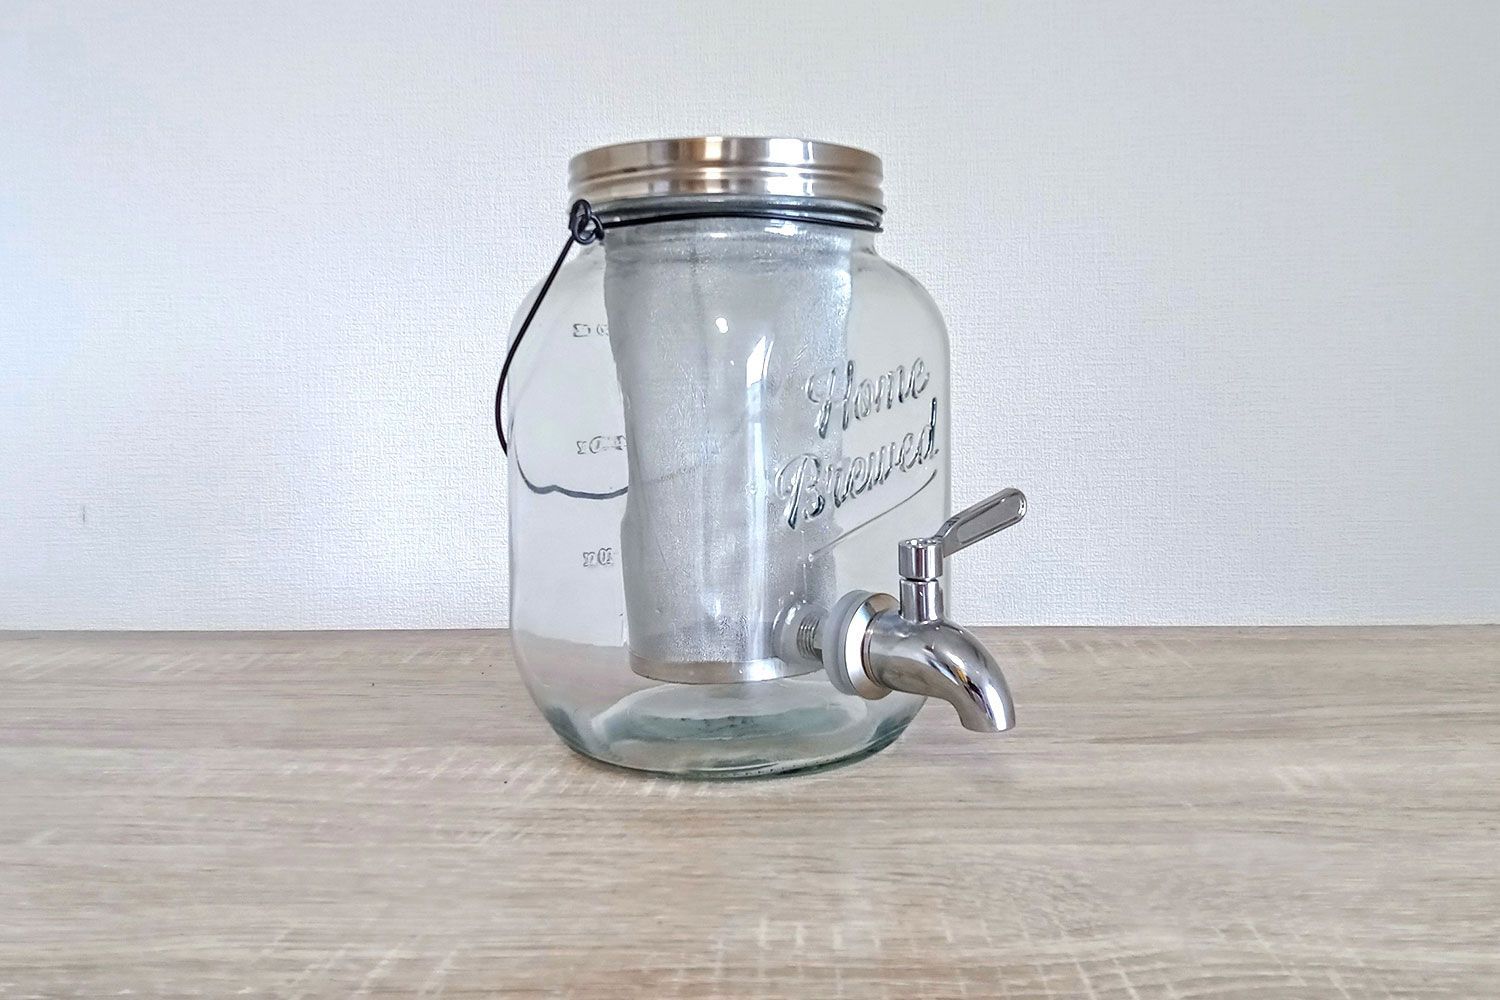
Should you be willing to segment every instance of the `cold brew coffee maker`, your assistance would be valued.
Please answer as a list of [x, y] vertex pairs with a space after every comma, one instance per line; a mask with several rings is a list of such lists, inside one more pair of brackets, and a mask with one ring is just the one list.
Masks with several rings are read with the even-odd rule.
[[570, 244], [520, 313], [495, 409], [509, 457], [512, 633], [519, 664], [531, 694], [563, 741], [583, 754], [627, 768], [710, 778], [789, 772], [875, 752], [897, 738], [929, 695], [951, 703], [967, 729], [998, 733], [1014, 724], [1011, 699], [1000, 669], [978, 639], [944, 613], [945, 566], [959, 551], [1021, 520], [1026, 498], [1006, 489], [949, 518], [949, 354], [942, 317], [920, 285], [874, 252], [883, 214], [880, 160], [858, 149], [801, 139], [712, 137], [632, 143], [591, 150], [571, 160]]

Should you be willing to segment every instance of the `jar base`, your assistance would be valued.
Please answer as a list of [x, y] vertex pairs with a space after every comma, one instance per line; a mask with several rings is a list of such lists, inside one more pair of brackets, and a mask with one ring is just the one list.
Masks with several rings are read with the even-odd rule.
[[[915, 698], [899, 712], [871, 712], [872, 703], [835, 693], [825, 685], [782, 682], [770, 710], [765, 695], [745, 701], [740, 693], [725, 687], [726, 698], [705, 700], [703, 687], [657, 686], [624, 698], [596, 716], [582, 719], [555, 708], [544, 713], [563, 742], [576, 751], [605, 764], [653, 774], [705, 779], [768, 776], [806, 771], [861, 759], [889, 745], [903, 732], [922, 703]], [[739, 699], [742, 712], [731, 708]]]
[[821, 672], [769, 680], [728, 684], [678, 684], [649, 681], [627, 670], [623, 647], [593, 648], [539, 639], [519, 632], [515, 635], [522, 672], [534, 700], [562, 741], [580, 754], [609, 765], [654, 774], [708, 779], [761, 776], [806, 771], [866, 757], [895, 741], [920, 708], [922, 697], [898, 691], [874, 702], [838, 692]]
[[707, 781], [762, 778], [819, 772], [858, 762], [888, 747], [900, 737], [910, 723], [908, 719], [879, 732], [869, 742], [830, 754], [783, 760], [769, 760], [749, 754], [731, 752], [726, 747], [716, 755], [703, 756], [686, 766], [668, 758], [681, 756], [681, 748], [675, 748], [658, 763], [636, 754], [623, 755], [585, 745], [554, 724], [554, 729], [565, 746], [593, 762], [632, 772], [689, 780]]

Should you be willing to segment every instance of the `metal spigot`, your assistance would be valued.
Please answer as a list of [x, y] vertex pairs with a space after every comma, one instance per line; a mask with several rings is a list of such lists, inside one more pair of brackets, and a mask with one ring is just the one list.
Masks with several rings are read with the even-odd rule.
[[856, 590], [844, 595], [828, 613], [804, 607], [789, 619], [786, 633], [797, 648], [782, 654], [819, 659], [832, 682], [842, 692], [876, 700], [896, 690], [941, 698], [954, 706], [964, 728], [986, 732], [1006, 731], [1014, 726], [1014, 708], [1003, 674], [992, 656], [969, 630], [944, 618], [944, 596], [941, 579], [945, 560], [963, 549], [1019, 522], [1026, 512], [1026, 498], [1020, 491], [1008, 488], [951, 517], [932, 537], [908, 539], [898, 545], [899, 599], [887, 594]]

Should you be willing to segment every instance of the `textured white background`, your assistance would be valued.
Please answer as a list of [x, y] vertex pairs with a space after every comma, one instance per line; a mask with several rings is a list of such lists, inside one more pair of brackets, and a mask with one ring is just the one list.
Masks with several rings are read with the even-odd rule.
[[804, 134], [870, 147], [886, 159], [890, 212], [882, 249], [928, 284], [949, 319], [955, 346], [955, 501], [1014, 483], [1035, 497], [1027, 523], [960, 559], [958, 612], [974, 622], [1115, 623], [1494, 621], [1500, 618], [1500, 197], [1500, 3], [847, 4], [810, 1], [732, 4], [307, 2], [0, 2], [0, 627], [346, 627], [502, 625], [506, 617], [504, 497], [489, 402], [507, 316], [559, 244], [566, 156], [604, 141], [703, 132]]

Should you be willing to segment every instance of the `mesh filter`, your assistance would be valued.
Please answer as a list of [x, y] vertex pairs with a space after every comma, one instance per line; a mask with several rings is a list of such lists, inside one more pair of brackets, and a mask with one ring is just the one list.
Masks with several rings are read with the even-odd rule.
[[820, 436], [807, 380], [844, 364], [851, 285], [849, 235], [838, 229], [742, 219], [709, 219], [612, 230], [606, 243], [605, 293], [611, 344], [624, 398], [630, 483], [621, 541], [629, 646], [636, 672], [664, 680], [717, 683], [783, 676], [803, 670], [774, 658], [773, 629], [778, 615], [793, 601], [831, 602], [831, 566], [811, 563], [809, 555], [832, 540], [835, 529], [831, 510], [813, 518], [789, 503], [785, 471], [802, 457], [838, 451], [837, 422]]

